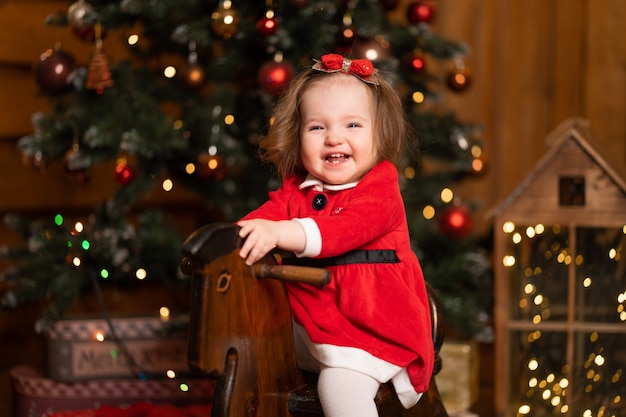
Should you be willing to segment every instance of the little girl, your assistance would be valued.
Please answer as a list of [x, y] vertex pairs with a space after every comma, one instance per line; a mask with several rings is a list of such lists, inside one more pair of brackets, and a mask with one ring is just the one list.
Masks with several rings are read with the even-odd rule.
[[283, 259], [287, 263], [328, 268], [332, 276], [331, 282], [322, 288], [304, 284], [286, 283], [293, 316], [297, 361], [302, 369], [319, 373], [318, 390], [325, 417], [374, 417], [378, 415], [374, 399], [380, 384], [391, 380], [402, 403], [407, 409], [413, 406], [427, 389], [433, 368], [434, 356], [428, 298], [420, 265], [410, 246], [406, 217], [395, 164], [401, 158], [408, 130], [400, 98], [368, 60], [350, 60], [336, 54], [327, 54], [312, 67], [297, 76], [277, 104], [267, 136], [260, 143], [263, 157], [274, 164], [283, 181], [282, 186], [270, 194], [268, 201], [238, 222], [244, 243], [239, 254], [250, 266], [275, 248], [295, 252], [296, 257]]

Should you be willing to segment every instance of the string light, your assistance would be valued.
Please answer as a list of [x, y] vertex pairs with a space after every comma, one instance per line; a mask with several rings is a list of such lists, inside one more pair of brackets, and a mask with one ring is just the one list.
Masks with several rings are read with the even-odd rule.
[[503, 223], [502, 229], [505, 233], [509, 234], [512, 233], [515, 229], [515, 225], [513, 222], [509, 221]]
[[138, 268], [135, 274], [136, 278], [140, 280], [144, 280], [147, 276], [147, 273], [145, 269], [141, 268]]
[[510, 255], [505, 255], [507, 256], [504, 256], [502, 261], [504, 266], [509, 267], [510, 267], [514, 266], [516, 262], [516, 258], [514, 256]]
[[[561, 375], [546, 372], [543, 353], [526, 360], [529, 374], [525, 396], [527, 403], [518, 406], [518, 417], [537, 413], [541, 403], [552, 409], [552, 413], [571, 413], [568, 403], [576, 405], [577, 395], [605, 396], [597, 407], [584, 410], [576, 410], [577, 415], [587, 415], [591, 417], [617, 416], [611, 408], [621, 401], [620, 395], [609, 394], [613, 389], [605, 393], [609, 381], [617, 387], [622, 371], [608, 368], [613, 356], [605, 350], [606, 345], [602, 340], [602, 333], [593, 330], [587, 337], [590, 352], [575, 375], [584, 378], [584, 382], [575, 393], [571, 392], [569, 379], [563, 376], [570, 373], [568, 363], [561, 368]], [[586, 251], [577, 252], [579, 249], [569, 245], [567, 238], [570, 231], [554, 224], [550, 229], [554, 235], [522, 247], [503, 257], [503, 263], [508, 266], [514, 265], [517, 256], [524, 260], [525, 266], [514, 273], [521, 276], [521, 296], [517, 306], [533, 325], [540, 325], [550, 318], [551, 314], [549, 294], [553, 297], [559, 294], [547, 287], [548, 291], [544, 291], [544, 286], [549, 284], [545, 281], [535, 281], [541, 278], [544, 270], [554, 265], [573, 265], [586, 273], [591, 265], [586, 265]], [[518, 227], [512, 222], [506, 222], [502, 224], [503, 232], [510, 235], [510, 245], [521, 245], [526, 240], [536, 240], [549, 229], [542, 224]], [[582, 288], [591, 288], [595, 282], [605, 285], [602, 280], [597, 280], [592, 273], [576, 279]], [[530, 345], [539, 341], [546, 332], [539, 329], [526, 332], [525, 341]], [[617, 313], [620, 314], [626, 310], [626, 290], [617, 295]], [[619, 254], [619, 246], [614, 244], [606, 249], [605, 259], [612, 259]], [[532, 256], [539, 254], [539, 258], [526, 258], [529, 247], [537, 251]], [[535, 348], [536, 355], [546, 350], [545, 345], [540, 345]], [[535, 375], [547, 373], [543, 380]], [[579, 238], [587, 243], [588, 238], [583, 235]], [[548, 262], [547, 266], [540, 263], [543, 259]], [[532, 265], [536, 261], [542, 265]], [[553, 360], [546, 355], [545, 359]]]
[[419, 104], [423, 103], [425, 100], [425, 94], [421, 91], [415, 91], [412, 95], [412, 99], [414, 103]]
[[176, 71], [175, 67], [171, 66], [167, 66], [164, 70], [163, 72], [165, 77], [167, 78], [171, 78], [175, 77], [176, 73]]
[[477, 173], [481, 172], [483, 170], [484, 166], [484, 164], [480, 159], [476, 158], [474, 159], [473, 159], [471, 164], [472, 166], [472, 170]]
[[435, 215], [435, 210], [433, 206], [429, 205], [426, 205], [422, 211], [422, 213], [423, 217], [428, 220], [432, 219]]
[[454, 197], [454, 195], [453, 191], [449, 188], [445, 188], [441, 190], [440, 195], [442, 202], [447, 203], [451, 202]]

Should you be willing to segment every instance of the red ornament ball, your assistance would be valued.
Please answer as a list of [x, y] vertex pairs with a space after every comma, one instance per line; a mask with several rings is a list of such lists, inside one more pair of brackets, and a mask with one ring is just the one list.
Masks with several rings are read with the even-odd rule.
[[62, 95], [70, 91], [73, 87], [72, 83], [75, 76], [75, 60], [73, 56], [68, 53], [58, 49], [54, 50], [50, 49], [41, 54], [40, 59], [35, 66], [35, 76], [36, 82], [42, 91], [51, 96], [57, 96]]
[[468, 89], [471, 83], [471, 77], [469, 71], [465, 68], [456, 68], [447, 75], [446, 83], [451, 90], [457, 92], [462, 92]]
[[279, 96], [289, 84], [293, 78], [294, 74], [294, 70], [291, 64], [287, 62], [282, 62], [268, 61], [261, 66], [258, 75], [258, 80], [262, 87], [272, 95], [275, 96]]
[[467, 207], [460, 205], [456, 206], [451, 206], [443, 211], [439, 216], [438, 223], [443, 234], [455, 238], [464, 238], [472, 231], [473, 225], [473, 221], [471, 213]]
[[427, 1], [414, 1], [410, 3], [407, 9], [407, 17], [408, 21], [412, 24], [425, 23], [430, 23], [434, 20], [435, 14], [435, 8], [433, 4]]
[[274, 18], [263, 17], [256, 22], [256, 27], [260, 34], [267, 37], [275, 34], [278, 28], [278, 21]]
[[128, 185], [134, 180], [135, 176], [135, 172], [133, 168], [125, 159], [122, 159], [117, 162], [115, 169], [115, 180], [121, 185]]
[[[96, 30], [94, 25], [90, 26], [82, 27], [76, 27], [72, 28], [72, 31], [75, 36], [83, 40], [88, 42], [92, 42], [96, 40]], [[100, 39], [104, 39], [108, 33], [104, 29], [100, 29]]]
[[423, 55], [419, 54], [415, 54], [409, 61], [409, 69], [415, 73], [423, 73], [425, 70], [425, 61]]

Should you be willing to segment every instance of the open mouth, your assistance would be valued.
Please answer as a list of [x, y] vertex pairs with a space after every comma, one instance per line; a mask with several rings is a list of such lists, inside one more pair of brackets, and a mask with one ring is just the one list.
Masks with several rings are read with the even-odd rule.
[[325, 162], [333, 164], [336, 164], [347, 161], [350, 157], [350, 155], [338, 153], [334, 153], [336, 154], [330, 154], [325, 156]]

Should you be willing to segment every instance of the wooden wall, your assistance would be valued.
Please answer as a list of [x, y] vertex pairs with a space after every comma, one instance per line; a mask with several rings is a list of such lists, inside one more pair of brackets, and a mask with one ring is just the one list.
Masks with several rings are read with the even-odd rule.
[[[467, 62], [472, 71], [472, 88], [461, 94], [448, 93], [442, 106], [456, 112], [461, 119], [482, 124], [488, 163], [486, 174], [465, 184], [462, 190], [463, 198], [479, 202], [483, 213], [509, 194], [531, 170], [534, 164], [546, 151], [545, 136], [567, 117], [587, 118], [598, 142], [620, 164], [626, 164], [626, 24], [626, 1], [616, 0], [435, 0], [437, 11], [435, 29], [443, 36], [467, 43], [472, 52]], [[60, 167], [53, 164], [45, 176], [25, 167], [15, 146], [17, 139], [31, 131], [30, 118], [33, 112], [47, 109], [47, 99], [38, 96], [32, 75], [32, 66], [40, 53], [59, 42], [85, 65], [93, 47], [79, 40], [65, 29], [45, 27], [42, 22], [49, 13], [65, 9], [71, 1], [51, 0], [0, 0], [0, 214], [12, 210], [43, 211], [55, 208], [88, 208], [96, 205], [103, 193], [108, 193], [115, 185], [106, 167], [89, 188], [70, 185], [63, 177]], [[0, 416], [9, 415], [9, 389], [7, 369], [15, 363], [42, 363], [41, 350], [37, 337], [31, 335], [34, 313], [26, 310], [0, 313], [0, 334], [2, 354], [0, 358]], [[119, 53], [113, 36], [107, 39], [107, 53], [111, 60]], [[0, 226], [0, 243], [13, 242], [17, 239]], [[183, 204], [193, 198], [183, 193], [166, 197]], [[488, 230], [489, 220], [478, 216], [478, 230]]]
[[534, 164], [546, 151], [545, 136], [566, 118], [581, 117], [588, 119], [595, 137], [605, 151], [613, 156], [617, 164], [626, 164], [626, 25], [626, 3], [621, 0], [446, 0], [439, 1], [438, 30], [450, 38], [466, 42], [473, 51], [470, 61], [474, 76], [474, 86], [465, 95], [448, 97], [447, 106], [454, 109], [463, 119], [479, 121], [483, 124], [489, 162], [488, 175], [469, 187], [488, 208], [508, 195], [530, 172]]

